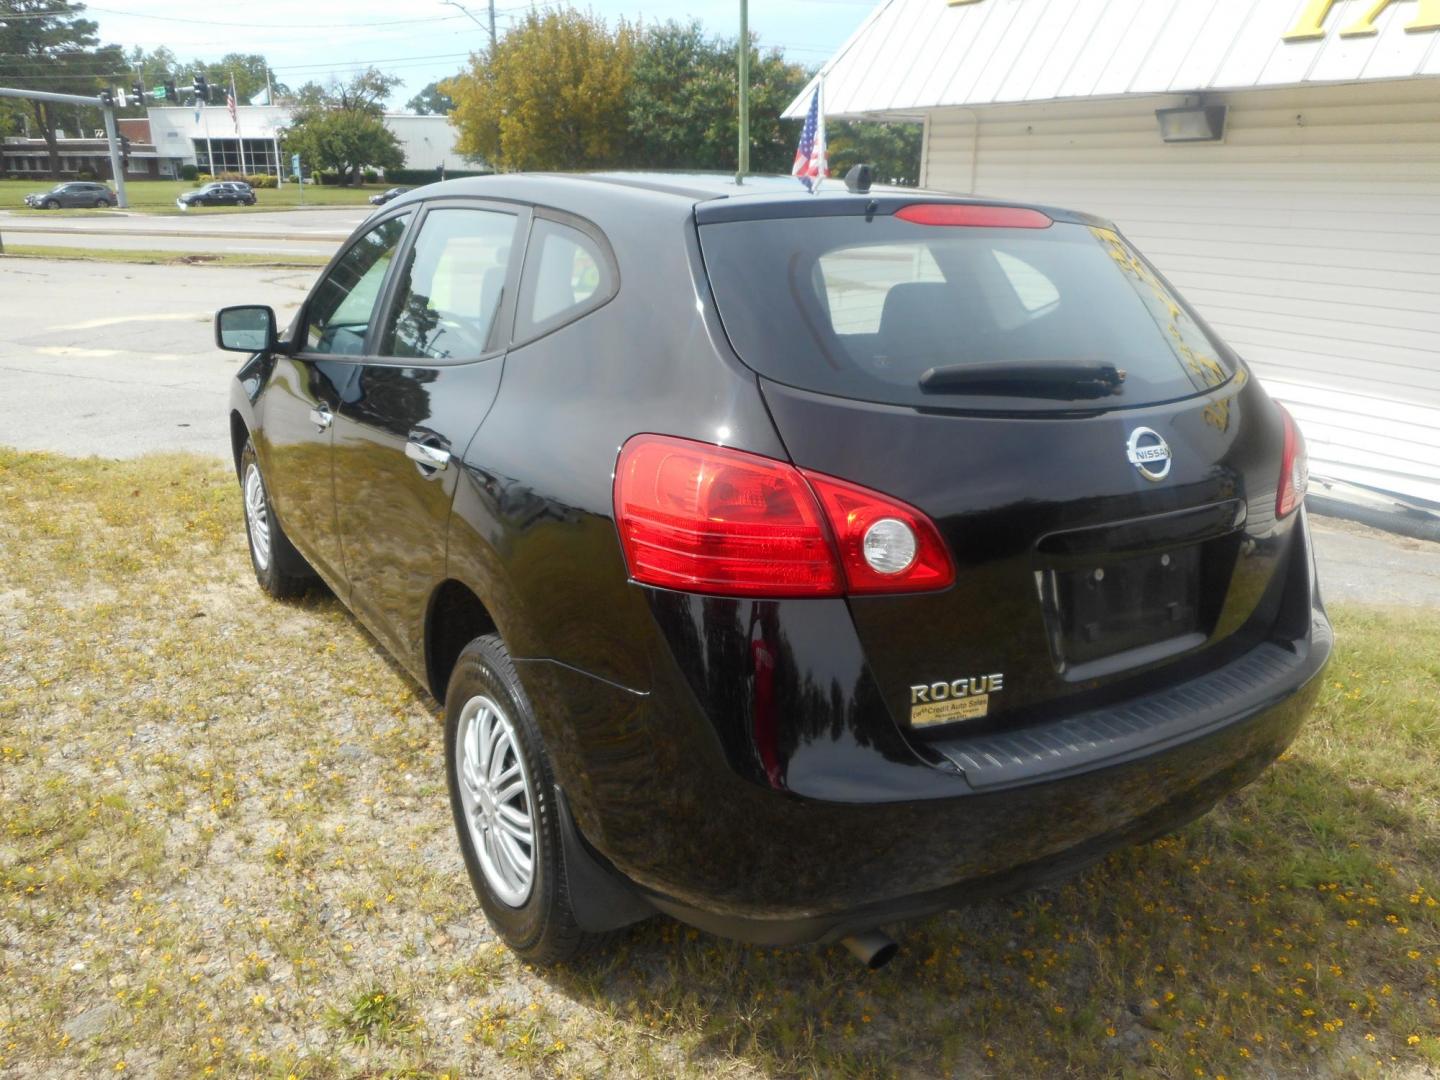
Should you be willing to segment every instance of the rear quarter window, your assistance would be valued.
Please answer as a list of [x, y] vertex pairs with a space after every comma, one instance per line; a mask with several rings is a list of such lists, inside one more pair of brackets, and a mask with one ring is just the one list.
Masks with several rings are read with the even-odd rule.
[[533, 220], [520, 287], [515, 337], [517, 341], [532, 339], [577, 319], [603, 305], [618, 291], [619, 278], [610, 249], [595, 229], [576, 219], [573, 223], [538, 216]]

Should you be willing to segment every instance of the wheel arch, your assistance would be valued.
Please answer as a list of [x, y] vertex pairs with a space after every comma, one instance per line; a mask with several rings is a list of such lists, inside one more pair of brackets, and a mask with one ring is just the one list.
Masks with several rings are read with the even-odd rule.
[[244, 447], [250, 436], [248, 425], [238, 409], [232, 409], [230, 413], [230, 430], [233, 461], [237, 476], [239, 475], [240, 460]]
[[488, 608], [473, 589], [459, 579], [451, 577], [441, 582], [432, 592], [426, 615], [424, 639], [424, 657], [426, 680], [431, 693], [437, 701], [444, 703], [448, 683], [459, 655], [468, 643], [481, 635], [498, 632], [498, 627]]

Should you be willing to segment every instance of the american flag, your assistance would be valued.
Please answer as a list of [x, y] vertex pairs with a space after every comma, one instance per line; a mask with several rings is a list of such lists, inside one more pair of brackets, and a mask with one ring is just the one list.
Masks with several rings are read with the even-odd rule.
[[237, 102], [234, 78], [232, 73], [231, 80], [231, 85], [227, 95], [227, 107], [238, 134], [238, 125]]
[[825, 125], [821, 102], [821, 85], [817, 85], [804, 125], [792, 168], [792, 175], [796, 177], [812, 192], [818, 191], [821, 183], [828, 174], [828, 166]]

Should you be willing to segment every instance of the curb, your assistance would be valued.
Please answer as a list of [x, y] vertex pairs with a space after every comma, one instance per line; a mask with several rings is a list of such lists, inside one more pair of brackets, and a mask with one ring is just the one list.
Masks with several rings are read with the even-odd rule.
[[1420, 511], [1401, 508], [1387, 510], [1309, 493], [1305, 499], [1306, 510], [1320, 516], [1352, 521], [1387, 532], [1421, 540], [1440, 542], [1440, 517]]

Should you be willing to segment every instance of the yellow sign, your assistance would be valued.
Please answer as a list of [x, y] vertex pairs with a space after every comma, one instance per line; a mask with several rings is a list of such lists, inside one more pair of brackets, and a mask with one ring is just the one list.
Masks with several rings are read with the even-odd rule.
[[[1296, 25], [1283, 38], [1287, 41], [1299, 41], [1319, 39], [1325, 36], [1324, 23], [1336, 0], [1309, 0]], [[1357, 37], [1377, 34], [1374, 20], [1396, 0], [1374, 0], [1360, 18], [1340, 31], [1341, 37]], [[1440, 0], [1418, 0], [1418, 10], [1414, 19], [1403, 28], [1408, 32], [1430, 31], [1440, 29]]]

